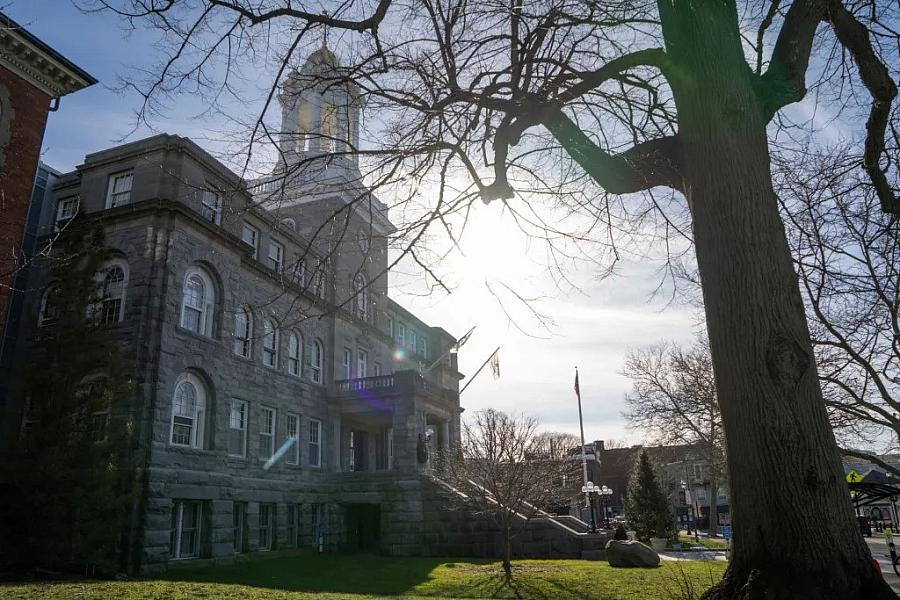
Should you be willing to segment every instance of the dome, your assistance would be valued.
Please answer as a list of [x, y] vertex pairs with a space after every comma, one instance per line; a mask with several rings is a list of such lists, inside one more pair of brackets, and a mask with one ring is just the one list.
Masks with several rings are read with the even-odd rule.
[[304, 71], [310, 68], [314, 68], [320, 66], [337, 67], [341, 67], [341, 64], [339, 60], [332, 50], [328, 47], [326, 42], [323, 41], [322, 46], [311, 54], [308, 57], [303, 67]]

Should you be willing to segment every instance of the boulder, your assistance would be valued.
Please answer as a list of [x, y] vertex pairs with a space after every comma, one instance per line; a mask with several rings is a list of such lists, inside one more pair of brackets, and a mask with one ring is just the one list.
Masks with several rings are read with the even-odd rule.
[[613, 567], [624, 567], [653, 568], [659, 566], [660, 560], [658, 553], [648, 546], [636, 540], [610, 540], [606, 546], [606, 554], [609, 565]]

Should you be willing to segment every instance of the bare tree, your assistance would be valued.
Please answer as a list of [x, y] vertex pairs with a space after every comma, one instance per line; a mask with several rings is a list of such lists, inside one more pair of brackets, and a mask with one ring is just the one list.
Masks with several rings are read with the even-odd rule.
[[[832, 107], [866, 139], [854, 160], [869, 179], [883, 211], [900, 211], [895, 190], [897, 141], [884, 142], [896, 93], [896, 3], [828, 0], [689, 2], [685, 0], [586, 2], [547, 0], [531, 3], [446, 1], [343, 3], [324, 16], [288, 0], [96, 0], [135, 21], [143, 19], [162, 30], [172, 52], [142, 87], [150, 111], [176, 93], [238, 94], [229, 86], [237, 64], [277, 56], [274, 81], [280, 80], [294, 52], [324, 25], [344, 30], [354, 58], [340, 77], [352, 80], [381, 121], [372, 147], [347, 150], [371, 158], [368, 179], [406, 204], [407, 226], [397, 240], [439, 286], [440, 280], [418, 250], [431, 226], [445, 232], [453, 245], [459, 232], [447, 226], [452, 215], [465, 219], [474, 200], [500, 201], [528, 231], [548, 241], [550, 265], [562, 265], [578, 254], [558, 240], [606, 238], [589, 256], [611, 271], [621, 253], [646, 237], [661, 240], [668, 266], [693, 244], [700, 274], [720, 406], [727, 440], [735, 543], [726, 577], [706, 598], [873, 598], [896, 597], [872, 568], [871, 555], [853, 519], [834, 436], [826, 414], [801, 297], [781, 219], [770, 166], [771, 151], [798, 152], [789, 135], [797, 113], [784, 109], [803, 99]], [[250, 147], [273, 137], [263, 118], [273, 91], [251, 125]], [[577, 227], [559, 226], [558, 215], [582, 215]], [[797, 528], [796, 522], [811, 520], [818, 526]]]
[[683, 444], [697, 447], [709, 465], [710, 481], [710, 502], [709, 529], [710, 535], [716, 535], [718, 489], [727, 479], [725, 464], [726, 451], [721, 414], [719, 410], [711, 359], [708, 348], [700, 342], [686, 350], [673, 343], [663, 343], [641, 350], [633, 350], [627, 357], [622, 373], [632, 381], [632, 391], [625, 396], [627, 407], [626, 418], [632, 428], [640, 430], [660, 444]]
[[900, 429], [900, 223], [895, 216], [880, 213], [878, 199], [871, 186], [856, 175], [845, 146], [839, 146], [830, 151], [810, 152], [797, 161], [776, 163], [776, 176], [791, 245], [808, 315], [824, 398], [831, 414], [845, 454], [879, 463], [889, 471], [900, 474], [900, 470], [879, 459], [876, 452], [864, 450], [881, 447], [881, 453], [896, 451]]
[[542, 510], [568, 500], [571, 492], [565, 487], [565, 477], [571, 477], [578, 467], [576, 462], [547, 453], [549, 436], [537, 434], [537, 420], [528, 417], [508, 415], [492, 408], [475, 413], [471, 421], [464, 425], [461, 457], [446, 461], [445, 480], [464, 494], [466, 508], [491, 519], [502, 532], [504, 549], [502, 565], [507, 582], [512, 578], [512, 550], [514, 536], [533, 518], [543, 514]]

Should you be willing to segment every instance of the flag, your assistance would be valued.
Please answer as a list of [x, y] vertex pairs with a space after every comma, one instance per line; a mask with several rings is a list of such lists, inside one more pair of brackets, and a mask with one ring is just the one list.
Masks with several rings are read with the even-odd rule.
[[500, 376], [499, 347], [490, 358], [490, 365], [493, 377], [495, 380], [499, 380]]
[[576, 373], [574, 386], [574, 390], [580, 402], [580, 393], [579, 378], [577, 368], [576, 366]]
[[463, 344], [467, 341], [473, 332], [476, 326], [474, 326], [457, 341], [453, 349], [457, 351], [461, 348]]

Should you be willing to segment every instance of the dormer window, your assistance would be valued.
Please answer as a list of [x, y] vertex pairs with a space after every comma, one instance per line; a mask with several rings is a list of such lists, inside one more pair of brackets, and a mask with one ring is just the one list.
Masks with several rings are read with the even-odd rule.
[[133, 171], [129, 170], [112, 175], [109, 180], [107, 197], [106, 208], [112, 208], [124, 205], [130, 203], [133, 178]]

